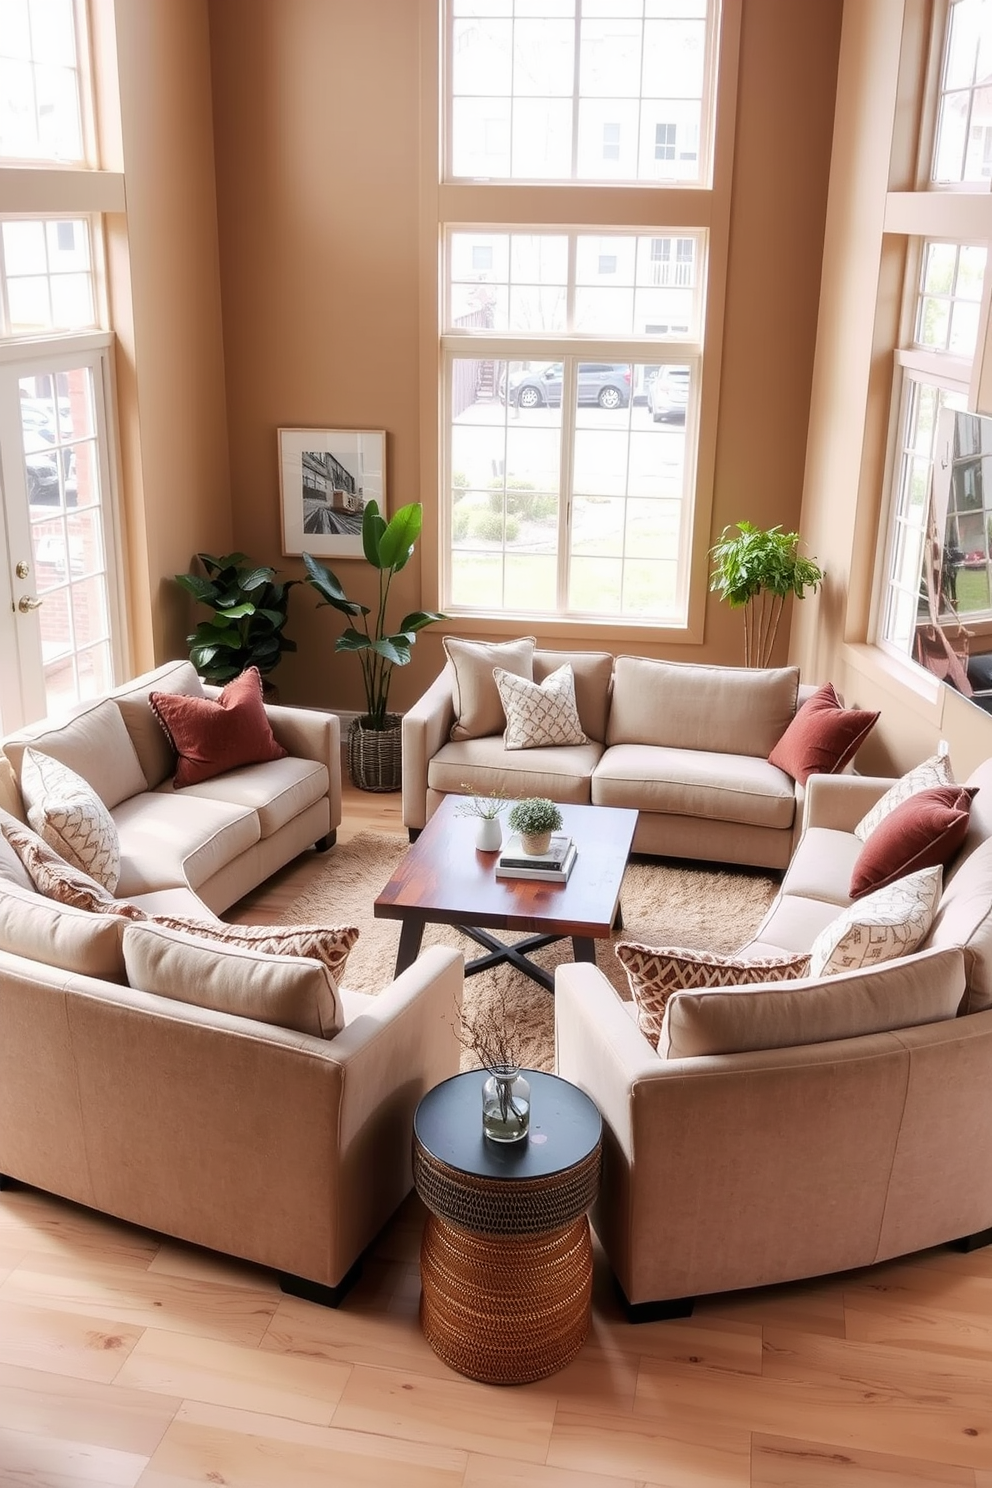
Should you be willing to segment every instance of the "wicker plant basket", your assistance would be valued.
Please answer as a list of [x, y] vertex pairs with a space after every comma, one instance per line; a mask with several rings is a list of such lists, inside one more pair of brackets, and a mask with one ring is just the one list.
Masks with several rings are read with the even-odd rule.
[[360, 789], [371, 792], [392, 792], [400, 790], [402, 782], [401, 720], [398, 714], [386, 714], [387, 728], [380, 730], [366, 728], [362, 718], [353, 719], [348, 731], [348, 768], [352, 782]]

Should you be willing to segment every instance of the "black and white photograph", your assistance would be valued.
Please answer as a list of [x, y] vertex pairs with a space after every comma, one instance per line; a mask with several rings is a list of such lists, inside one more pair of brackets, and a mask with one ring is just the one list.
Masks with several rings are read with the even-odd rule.
[[331, 430], [287, 428], [278, 430], [283, 542], [283, 555], [297, 556], [306, 551], [317, 557], [362, 557], [362, 520], [366, 502], [374, 499], [385, 516], [385, 431]]

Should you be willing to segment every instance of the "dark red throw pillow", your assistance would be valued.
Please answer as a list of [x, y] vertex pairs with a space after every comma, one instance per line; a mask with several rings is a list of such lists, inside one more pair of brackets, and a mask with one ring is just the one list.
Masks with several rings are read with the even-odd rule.
[[971, 800], [976, 789], [952, 785], [926, 789], [913, 795], [890, 812], [867, 838], [854, 866], [849, 892], [852, 899], [857, 899], [910, 873], [925, 868], [949, 863], [963, 843], [968, 830]]
[[216, 700], [173, 693], [151, 692], [148, 701], [179, 756], [173, 784], [176, 789], [199, 783], [240, 766], [284, 758], [288, 753], [275, 739], [264, 708], [260, 673], [256, 667], [250, 667], [226, 686]]
[[878, 719], [878, 711], [844, 709], [831, 683], [823, 686], [800, 707], [769, 756], [769, 762], [784, 771], [802, 785], [812, 773], [837, 773], [849, 762]]

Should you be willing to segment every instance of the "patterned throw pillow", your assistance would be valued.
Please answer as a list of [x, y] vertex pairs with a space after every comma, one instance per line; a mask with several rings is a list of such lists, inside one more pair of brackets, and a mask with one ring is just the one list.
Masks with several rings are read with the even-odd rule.
[[632, 942], [620, 942], [614, 951], [624, 967], [637, 1009], [637, 1025], [653, 1045], [657, 1044], [668, 998], [677, 991], [706, 990], [779, 981], [806, 976], [809, 965], [808, 953], [746, 961], [735, 956], [671, 947], [655, 948]]
[[854, 833], [863, 843], [887, 815], [911, 796], [924, 790], [954, 784], [949, 759], [946, 755], [934, 755], [902, 776], [880, 799], [855, 826]]
[[121, 900], [117, 900], [98, 882], [80, 869], [68, 863], [36, 833], [6, 816], [0, 823], [5, 838], [21, 860], [36, 890], [47, 898], [72, 907], [102, 914], [114, 914], [133, 919], [145, 918], [145, 912]]
[[506, 719], [504, 746], [508, 751], [540, 747], [582, 744], [588, 742], [580, 723], [576, 702], [573, 670], [568, 662], [546, 676], [544, 682], [536, 683], [512, 674], [498, 667], [493, 671]]
[[40, 836], [67, 862], [89, 875], [112, 893], [119, 879], [121, 867], [119, 835], [110, 812], [86, 781], [62, 762], [29, 747], [25, 749], [21, 766], [20, 785], [29, 821]]
[[306, 958], [319, 961], [326, 967], [336, 984], [340, 983], [347, 958], [359, 935], [358, 927], [351, 926], [332, 927], [312, 925], [276, 926], [251, 926], [198, 920], [181, 916], [151, 914], [142, 916], [147, 922], [230, 946], [268, 954]]
[[929, 931], [940, 900], [943, 870], [940, 866], [932, 866], [907, 875], [865, 896], [845, 910], [818, 935], [811, 949], [809, 975], [815, 977], [863, 968], [911, 954], [919, 948]]

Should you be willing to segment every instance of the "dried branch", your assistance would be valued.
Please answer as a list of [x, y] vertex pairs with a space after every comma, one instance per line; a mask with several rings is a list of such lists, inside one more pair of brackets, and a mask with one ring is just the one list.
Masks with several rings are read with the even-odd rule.
[[515, 1072], [520, 1066], [520, 1058], [517, 1046], [517, 1011], [508, 1005], [505, 991], [501, 988], [491, 999], [470, 1011], [461, 1008], [455, 1031], [461, 1046], [477, 1058], [481, 1066], [494, 1075]]

